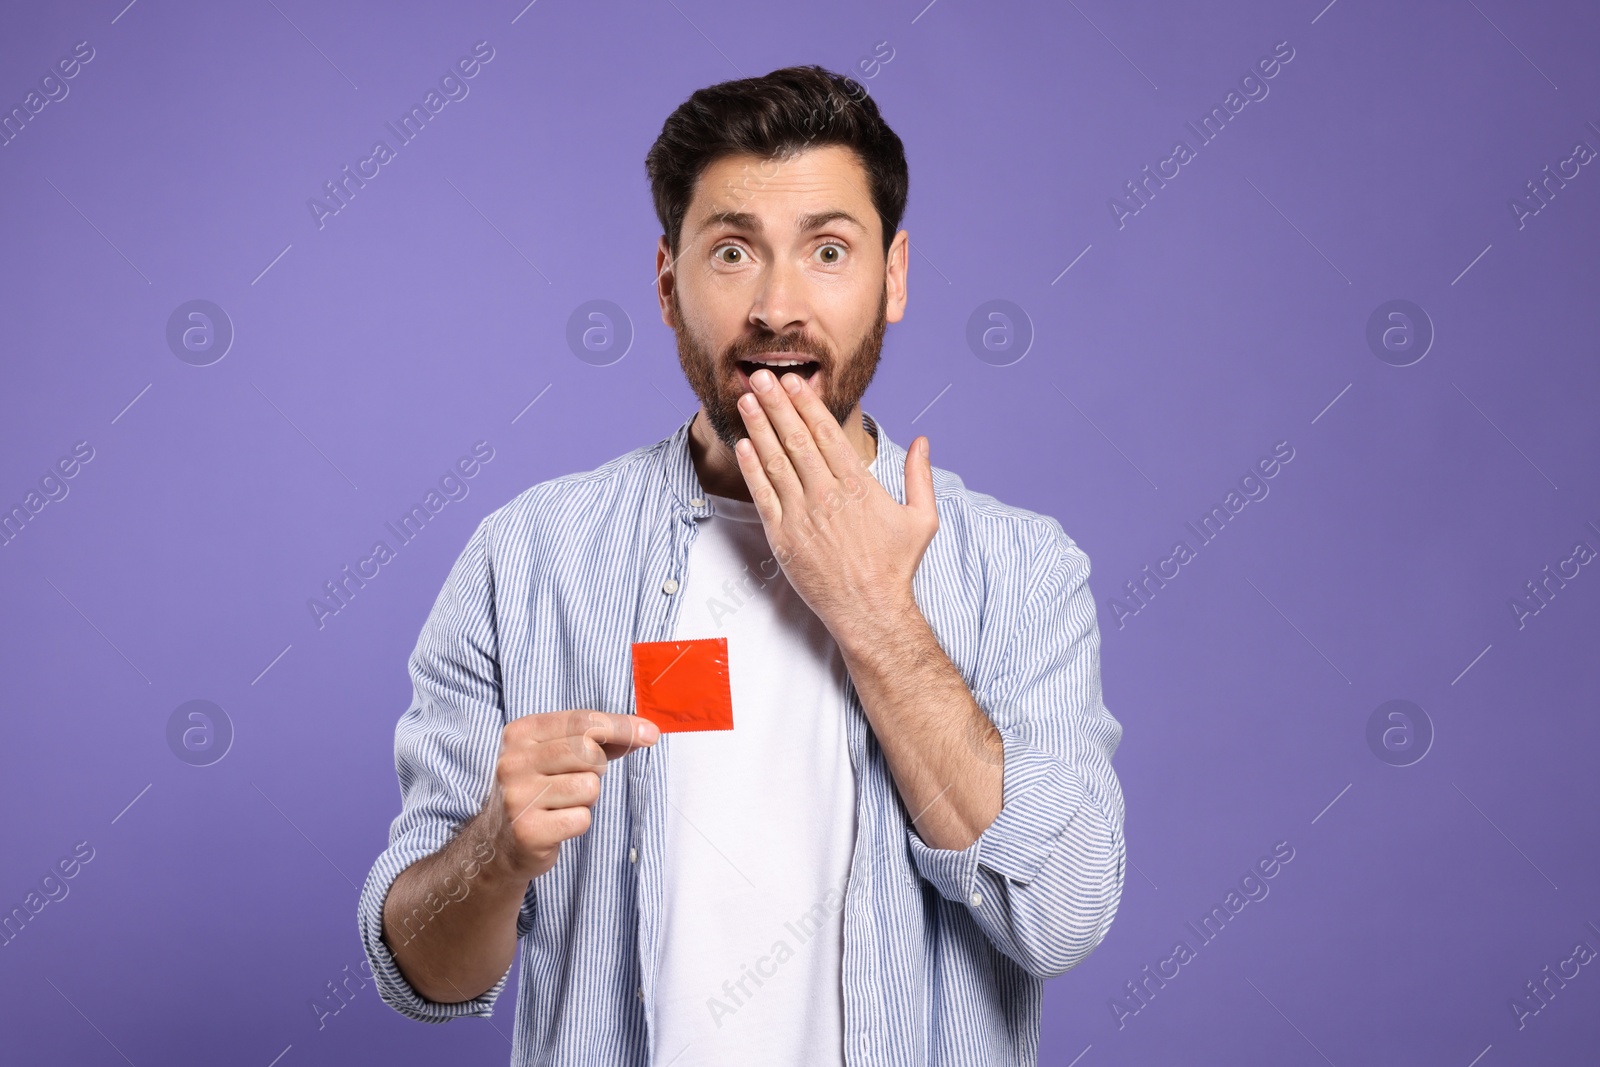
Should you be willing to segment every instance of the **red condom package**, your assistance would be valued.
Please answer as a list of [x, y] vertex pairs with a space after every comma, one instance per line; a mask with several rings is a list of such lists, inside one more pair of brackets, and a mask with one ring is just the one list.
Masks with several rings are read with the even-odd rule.
[[726, 638], [678, 641], [636, 642], [632, 645], [637, 714], [651, 721], [663, 732], [734, 729]]

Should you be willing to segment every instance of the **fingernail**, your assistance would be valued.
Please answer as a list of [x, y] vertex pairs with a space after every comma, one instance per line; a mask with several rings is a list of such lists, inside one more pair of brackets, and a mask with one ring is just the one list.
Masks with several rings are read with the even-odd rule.
[[641, 743], [652, 743], [659, 739], [660, 732], [657, 726], [647, 721], [640, 724], [639, 733]]
[[774, 379], [771, 371], [764, 368], [757, 371], [751, 378], [751, 382], [755, 389], [765, 392], [771, 389]]
[[791, 373], [783, 376], [782, 383], [790, 394], [796, 394], [800, 391], [803, 380], [798, 374]]

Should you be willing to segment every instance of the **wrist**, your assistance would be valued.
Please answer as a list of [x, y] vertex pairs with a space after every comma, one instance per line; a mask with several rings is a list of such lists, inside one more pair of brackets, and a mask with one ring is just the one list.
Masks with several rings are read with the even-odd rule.
[[503, 797], [497, 782], [486, 808], [462, 830], [460, 844], [478, 867], [477, 879], [495, 887], [515, 888], [522, 892], [535, 875], [519, 852], [514, 832], [505, 814]]
[[835, 641], [848, 663], [866, 663], [877, 657], [893, 656], [896, 649], [915, 639], [928, 625], [913, 597], [908, 594], [904, 597], [878, 601], [833, 631]]

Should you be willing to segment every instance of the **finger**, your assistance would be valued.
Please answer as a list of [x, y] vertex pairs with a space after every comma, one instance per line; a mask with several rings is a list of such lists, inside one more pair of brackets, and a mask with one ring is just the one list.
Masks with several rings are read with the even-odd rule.
[[538, 788], [526, 795], [516, 790], [506, 800], [517, 812], [514, 821], [530, 810], [553, 810], [577, 806], [592, 806], [600, 795], [600, 776], [591, 770], [545, 776]]
[[[837, 479], [818, 447], [811, 429], [792, 401], [788, 388], [774, 379], [772, 388], [755, 393], [777, 440], [781, 445], [805, 492], [813, 496], [832, 486]], [[799, 375], [789, 372], [782, 377], [799, 379]]]
[[[641, 748], [652, 747], [659, 738], [659, 728], [647, 720], [640, 720], [645, 724], [638, 727], [633, 738], [603, 743], [601, 748], [608, 760], [615, 760]], [[643, 735], [646, 725], [652, 732], [649, 741], [642, 741], [637, 738]]]
[[639, 715], [591, 712], [589, 723], [583, 734], [599, 744], [608, 759], [618, 758], [638, 748], [653, 745], [659, 738], [660, 732], [655, 723]]
[[516, 732], [525, 743], [535, 744], [552, 739], [590, 735], [601, 745], [618, 746], [625, 750], [653, 744], [659, 737], [659, 729], [648, 720], [636, 715], [606, 713], [597, 710], [580, 708], [525, 716], [513, 721], [507, 728], [508, 733]]
[[[753, 392], [740, 398], [739, 411], [746, 428], [748, 438], [755, 449], [757, 459], [776, 498], [781, 510], [802, 510], [804, 505], [804, 486], [765, 409]], [[771, 373], [762, 369], [757, 375]], [[775, 385], [774, 391], [782, 392]]]
[[792, 372], [782, 376], [781, 383], [789, 396], [794, 408], [809, 430], [818, 452], [834, 477], [841, 481], [853, 476], [859, 476], [866, 464], [807, 378]]
[[736, 441], [734, 453], [758, 512], [767, 528], [776, 528], [782, 517], [782, 505], [762, 465], [756, 449], [749, 437]]
[[907, 453], [905, 469], [905, 500], [908, 507], [920, 513], [929, 514], [937, 521], [937, 513], [930, 456], [930, 440], [924, 435], [915, 439]]
[[604, 775], [612, 762], [641, 747], [623, 742], [601, 743], [591, 734], [572, 734], [549, 739], [536, 745], [531, 756], [533, 766], [541, 773], [549, 774], [588, 770]]
[[549, 739], [538, 743], [531, 752], [528, 765], [538, 773], [548, 775], [587, 771], [603, 775], [609, 765], [609, 757], [602, 746], [592, 738], [582, 734], [574, 734]]
[[525, 804], [510, 821], [514, 829], [519, 825], [527, 832], [531, 832], [537, 840], [530, 843], [542, 851], [558, 844], [562, 841], [586, 832], [592, 824], [593, 816], [592, 807], [585, 805], [575, 805], [538, 811], [529, 818], [529, 813], [535, 810]]

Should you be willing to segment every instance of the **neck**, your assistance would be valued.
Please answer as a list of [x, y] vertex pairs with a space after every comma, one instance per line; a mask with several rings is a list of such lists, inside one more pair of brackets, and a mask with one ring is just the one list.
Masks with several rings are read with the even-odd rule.
[[[691, 455], [702, 489], [711, 494], [746, 501], [753, 500], [735, 454], [711, 429], [702, 409], [698, 410], [690, 426], [689, 437]], [[840, 428], [865, 465], [876, 460], [878, 440], [864, 428], [860, 405], [856, 404]]]

